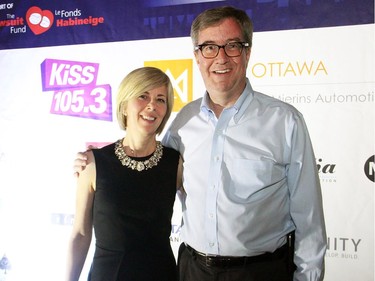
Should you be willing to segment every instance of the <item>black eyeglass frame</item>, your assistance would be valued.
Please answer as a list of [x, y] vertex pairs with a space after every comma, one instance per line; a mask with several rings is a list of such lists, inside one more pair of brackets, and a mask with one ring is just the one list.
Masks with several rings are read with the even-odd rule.
[[[194, 47], [194, 51], [200, 50], [202, 54], [203, 57], [206, 58], [210, 59], [215, 58], [217, 57], [222, 47], [225, 53], [228, 57], [239, 57], [242, 53], [243, 49], [248, 47], [251, 45], [247, 42], [240, 42], [234, 41], [236, 42], [229, 42], [224, 45], [219, 45], [211, 43], [206, 43], [198, 45]], [[233, 56], [227, 54], [225, 47], [233, 43], [237, 43], [241, 45], [242, 49], [241, 47], [240, 53], [241, 54]], [[202, 47], [203, 48], [207, 46], [214, 46], [218, 47], [218, 49], [216, 55], [212, 57], [207, 57], [203, 55]]]

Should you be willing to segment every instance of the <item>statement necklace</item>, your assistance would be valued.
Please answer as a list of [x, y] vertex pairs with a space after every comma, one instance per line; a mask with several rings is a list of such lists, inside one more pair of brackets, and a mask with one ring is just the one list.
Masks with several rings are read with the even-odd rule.
[[122, 144], [123, 139], [121, 139], [116, 142], [115, 147], [115, 153], [118, 158], [122, 164], [122, 165], [132, 169], [132, 170], [136, 170], [140, 172], [144, 170], [150, 169], [155, 166], [157, 165], [163, 154], [163, 148], [160, 142], [158, 141], [156, 145], [156, 149], [150, 158], [144, 161], [137, 161], [129, 157], [125, 152], [124, 148]]

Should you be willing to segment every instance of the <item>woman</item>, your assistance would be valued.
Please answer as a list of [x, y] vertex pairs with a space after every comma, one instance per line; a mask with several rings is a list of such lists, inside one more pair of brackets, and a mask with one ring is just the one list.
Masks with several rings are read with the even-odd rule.
[[88, 280], [93, 281], [152, 281], [177, 280], [176, 264], [170, 244], [171, 220], [176, 190], [176, 186], [180, 186], [181, 177], [178, 151], [164, 147], [156, 140], [156, 136], [161, 133], [171, 113], [173, 105], [173, 88], [167, 75], [159, 69], [151, 67], [143, 67], [133, 71], [126, 76], [121, 83], [118, 91], [116, 113], [120, 127], [126, 131], [126, 137], [100, 149], [94, 149], [87, 152], [87, 166], [80, 174], [78, 181], [76, 211], [72, 234], [69, 246], [68, 260], [67, 281], [78, 281], [88, 251], [94, 226], [96, 241], [96, 248]]

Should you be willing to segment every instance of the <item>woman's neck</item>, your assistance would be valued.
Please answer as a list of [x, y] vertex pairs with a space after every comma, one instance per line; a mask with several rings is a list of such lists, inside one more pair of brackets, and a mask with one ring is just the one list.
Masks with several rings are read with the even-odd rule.
[[154, 137], [146, 138], [135, 138], [131, 136], [127, 135], [126, 136], [123, 140], [123, 144], [126, 154], [130, 156], [138, 157], [142, 157], [147, 156], [151, 154], [155, 151], [156, 147], [156, 140], [154, 135]]

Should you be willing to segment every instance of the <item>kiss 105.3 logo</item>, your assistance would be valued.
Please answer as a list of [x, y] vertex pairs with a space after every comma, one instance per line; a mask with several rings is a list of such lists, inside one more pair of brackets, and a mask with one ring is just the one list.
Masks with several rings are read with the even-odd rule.
[[43, 91], [54, 91], [50, 112], [53, 114], [64, 115], [108, 121], [112, 121], [112, 105], [111, 88], [109, 84], [101, 85], [96, 85], [97, 78], [98, 74], [99, 64], [95, 63], [71, 61], [63, 60], [47, 59], [41, 64], [42, 80], [42, 85]]

